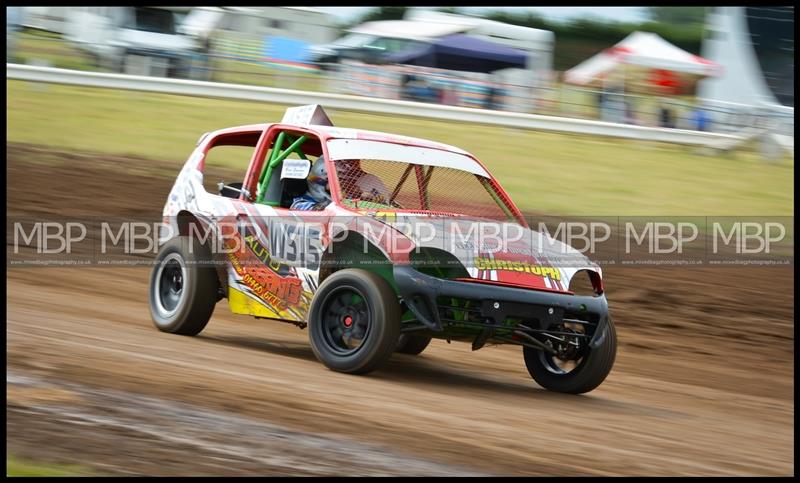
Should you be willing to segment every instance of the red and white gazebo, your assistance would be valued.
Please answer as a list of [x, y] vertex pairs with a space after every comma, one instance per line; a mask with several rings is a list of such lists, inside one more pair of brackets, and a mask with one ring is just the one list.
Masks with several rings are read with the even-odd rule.
[[569, 70], [565, 73], [564, 82], [579, 85], [588, 85], [605, 81], [612, 72], [622, 71], [622, 78], [628, 77], [627, 73], [632, 71], [645, 72], [652, 84], [673, 89], [678, 82], [673, 73], [697, 78], [720, 75], [722, 71], [721, 66], [711, 61], [685, 51], [671, 44], [656, 34], [644, 32], [634, 32], [616, 45], [601, 52]]

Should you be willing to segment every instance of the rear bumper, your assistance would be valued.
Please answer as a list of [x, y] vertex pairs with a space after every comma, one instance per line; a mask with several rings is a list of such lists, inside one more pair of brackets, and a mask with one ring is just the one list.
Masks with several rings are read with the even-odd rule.
[[608, 306], [605, 296], [582, 296], [484, 284], [446, 280], [424, 274], [407, 265], [396, 265], [393, 269], [396, 285], [403, 300], [419, 321], [435, 332], [444, 330], [437, 308], [437, 297], [450, 297], [480, 301], [480, 315], [500, 325], [508, 317], [536, 318], [542, 328], [559, 323], [567, 316], [578, 316], [598, 324], [589, 344], [592, 349], [600, 345], [605, 337], [608, 315]]

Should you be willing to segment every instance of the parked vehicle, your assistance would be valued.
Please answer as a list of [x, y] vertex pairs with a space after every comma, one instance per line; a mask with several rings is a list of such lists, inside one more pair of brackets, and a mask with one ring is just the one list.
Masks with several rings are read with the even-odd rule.
[[310, 61], [324, 67], [346, 60], [354, 60], [370, 64], [384, 64], [388, 56], [419, 47], [425, 46], [425, 42], [417, 40], [365, 34], [359, 33], [351, 33], [330, 44], [316, 45], [310, 47]]
[[64, 38], [95, 57], [99, 65], [116, 72], [123, 72], [132, 74], [177, 77], [188, 77], [189, 65], [192, 60], [202, 48], [192, 37], [179, 33], [177, 29], [178, 23], [175, 12], [167, 8], [147, 7], [74, 7], [68, 14]]

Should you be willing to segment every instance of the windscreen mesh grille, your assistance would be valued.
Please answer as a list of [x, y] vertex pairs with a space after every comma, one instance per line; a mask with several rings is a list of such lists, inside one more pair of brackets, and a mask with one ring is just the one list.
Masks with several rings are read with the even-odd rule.
[[340, 196], [345, 206], [394, 210], [413, 210], [446, 212], [496, 220], [507, 220], [508, 216], [489, 191], [494, 192], [485, 179], [468, 172], [446, 167], [426, 166], [390, 161], [364, 159], [355, 161], [351, 160], [343, 160], [335, 161], [336, 169], [341, 191]]

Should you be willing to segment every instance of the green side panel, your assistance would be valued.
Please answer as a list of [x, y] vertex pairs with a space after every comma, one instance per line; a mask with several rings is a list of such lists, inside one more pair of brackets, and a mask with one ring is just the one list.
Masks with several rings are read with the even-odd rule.
[[394, 279], [393, 266], [379, 250], [370, 245], [367, 253], [362, 253], [360, 243], [358, 247], [353, 247], [349, 245], [337, 245], [334, 251], [337, 260], [347, 261], [347, 266], [343, 268], [356, 268], [375, 273], [385, 279], [396, 293], [399, 293]]

